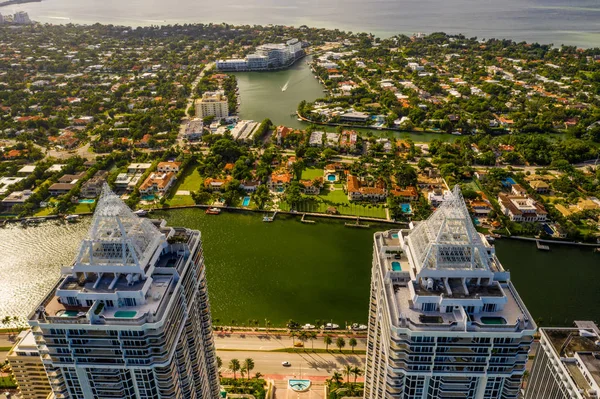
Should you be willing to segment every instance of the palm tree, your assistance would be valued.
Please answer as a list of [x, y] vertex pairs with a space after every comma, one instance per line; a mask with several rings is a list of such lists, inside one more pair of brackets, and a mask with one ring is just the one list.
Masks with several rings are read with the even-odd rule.
[[304, 343], [309, 339], [309, 336], [307, 332], [305, 331], [301, 331], [298, 335], [298, 338], [303, 344], [304, 347]]
[[314, 349], [314, 342], [317, 338], [317, 333], [316, 331], [312, 331], [308, 333], [308, 336], [311, 341], [311, 348]]
[[340, 351], [341, 353], [342, 349], [343, 348], [344, 348], [346, 343], [343, 337], [338, 337], [336, 340], [336, 345]]
[[234, 375], [234, 381], [236, 378], [236, 372], [240, 370], [241, 367], [238, 359], [232, 359], [229, 364], [229, 369], [231, 369]]
[[216, 358], [218, 370], [219, 369], [222, 367], [222, 359], [218, 356]]
[[336, 371], [335, 371], [330, 379], [330, 381], [338, 385], [342, 382], [342, 375]]
[[293, 341], [293, 346], [295, 346], [295, 337], [299, 334], [295, 331], [291, 331], [289, 334]]
[[356, 384], [357, 377], [362, 375], [363, 374], [363, 370], [359, 367], [357, 366], [353, 366], [351, 372], [354, 376], [354, 384]]
[[325, 335], [324, 338], [324, 342], [326, 345], [326, 350], [328, 350], [328, 346], [333, 343], [332, 339], [329, 335]]
[[257, 372], [254, 377], [256, 379], [260, 379], [262, 377], [262, 373], [258, 372]]
[[353, 336], [351, 339], [350, 337], [348, 344], [349, 342], [349, 346], [352, 348], [352, 352], [354, 352], [354, 349], [357, 345], [357, 341]]
[[240, 369], [241, 377], [243, 378], [245, 373], [247, 373], [247, 370], [245, 366], [242, 366]]
[[354, 368], [350, 365], [345, 365], [343, 372], [346, 376], [346, 382], [348, 383], [350, 382], [349, 379], [350, 374], [352, 374], [352, 369]]
[[253, 370], [255, 366], [254, 361], [252, 358], [246, 358], [244, 361], [244, 367], [246, 370], [247, 375], [247, 379], [249, 379], [249, 375], [252, 370]]

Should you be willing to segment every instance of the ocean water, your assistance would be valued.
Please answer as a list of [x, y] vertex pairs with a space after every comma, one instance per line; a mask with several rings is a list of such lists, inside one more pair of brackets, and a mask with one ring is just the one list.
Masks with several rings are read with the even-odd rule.
[[162, 0], [42, 0], [42, 3], [31, 3], [1, 8], [0, 12], [7, 13], [17, 10], [28, 11], [33, 20], [50, 23], [104, 23], [138, 26], [183, 23], [213, 23], [302, 25], [340, 29], [348, 31], [366, 31], [384, 37], [399, 33], [433, 32], [462, 33], [470, 37], [489, 38], [494, 37], [509, 38], [519, 41], [574, 45], [582, 47], [600, 47], [600, 1], [596, 0], [350, 0], [223, 0], [216, 2], [189, 0], [166, 1]]

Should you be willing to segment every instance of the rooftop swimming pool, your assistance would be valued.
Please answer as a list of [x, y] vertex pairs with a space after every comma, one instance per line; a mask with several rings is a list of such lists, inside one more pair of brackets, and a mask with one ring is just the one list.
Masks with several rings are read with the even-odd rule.
[[75, 310], [66, 310], [59, 314], [60, 317], [75, 317], [77, 316], [79, 312]]
[[398, 233], [393, 233], [392, 236], [393, 239], [398, 239], [399, 237]]
[[311, 380], [290, 379], [288, 382], [289, 386], [293, 391], [298, 392], [302, 392], [306, 391], [310, 388], [311, 384]]
[[114, 317], [121, 318], [133, 318], [136, 316], [137, 312], [135, 311], [117, 311], [116, 313], [115, 311]]
[[337, 180], [337, 176], [334, 174], [331, 174], [327, 175], [327, 180], [331, 182], [335, 182]]
[[402, 268], [400, 262], [396, 261], [393, 261], [391, 264], [393, 272], [394, 271], [402, 271]]
[[480, 318], [481, 322], [482, 323], [488, 325], [503, 325], [507, 324], [506, 320], [502, 317], [492, 316], [485, 316]]
[[95, 199], [81, 199], [77, 202], [80, 203], [88, 203], [90, 204], [95, 203]]
[[247, 196], [243, 198], [242, 206], [246, 207], [249, 206], [251, 199], [251, 197]]

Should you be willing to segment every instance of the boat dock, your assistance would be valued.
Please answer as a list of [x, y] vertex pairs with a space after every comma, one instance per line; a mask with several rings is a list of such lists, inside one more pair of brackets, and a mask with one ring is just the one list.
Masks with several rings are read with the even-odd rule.
[[547, 245], [541, 244], [539, 240], [536, 240], [536, 246], [538, 250], [550, 251], [550, 247]]
[[306, 215], [306, 214], [305, 212], [302, 216], [301, 221], [303, 223], [314, 224], [317, 222], [313, 220], [307, 220], [305, 219]]
[[268, 216], [264, 216], [263, 218], [263, 222], [272, 222], [274, 221], [277, 214], [277, 211], [275, 211], [272, 217]]

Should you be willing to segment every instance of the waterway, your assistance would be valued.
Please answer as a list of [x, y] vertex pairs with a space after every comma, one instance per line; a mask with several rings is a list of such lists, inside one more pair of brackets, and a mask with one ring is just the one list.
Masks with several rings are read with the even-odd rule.
[[[314, 323], [316, 319], [333, 321], [341, 325], [345, 322], [366, 322], [367, 317], [372, 257], [372, 236], [375, 231], [390, 227], [372, 225], [371, 229], [354, 229], [345, 227], [341, 221], [318, 220], [314, 225], [300, 223], [297, 218], [278, 215], [275, 223], [263, 223], [259, 214], [246, 213], [242, 214], [224, 213], [218, 216], [209, 216], [197, 208], [156, 213], [174, 226], [180, 225], [201, 230], [206, 259], [207, 277], [213, 317], [224, 324], [235, 320], [238, 324], [254, 318], [263, 323], [266, 317], [274, 325], [283, 323], [291, 318], [303, 323]], [[496, 246], [498, 255], [505, 268], [510, 270], [517, 289], [534, 317], [543, 319], [543, 324], [567, 324], [576, 319], [600, 320], [600, 297], [597, 290], [600, 277], [600, 256], [587, 249], [553, 246], [549, 253], [538, 251], [533, 243], [498, 239]], [[74, 258], [79, 242], [85, 235], [89, 223], [89, 219], [74, 224], [61, 224], [50, 222], [27, 228], [14, 226], [0, 229], [0, 282], [0, 318], [6, 315], [26, 316], [35, 307], [56, 281], [61, 266], [66, 265]]]
[[100, 2], [93, 0], [44, 0], [40, 3], [23, 4], [2, 8], [3, 14], [20, 10], [28, 11], [33, 20], [49, 23], [70, 23], [85, 24], [100, 23], [136, 26], [184, 23], [215, 23], [224, 22], [246, 25], [260, 24], [301, 25], [340, 29], [353, 32], [366, 31], [384, 37], [399, 33], [432, 32], [462, 33], [470, 37], [475, 36], [482, 38], [496, 37], [545, 43], [574, 45], [584, 47], [598, 46], [600, 42], [600, 3], [596, 0], [505, 0], [501, 1], [455, 0], [301, 0], [224, 0], [217, 2], [200, 2], [192, 0], [180, 0], [174, 3], [160, 0], [108, 0]]

